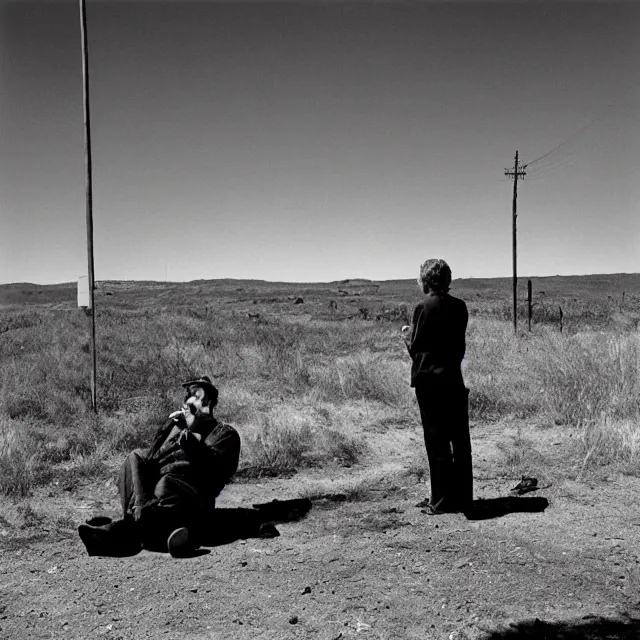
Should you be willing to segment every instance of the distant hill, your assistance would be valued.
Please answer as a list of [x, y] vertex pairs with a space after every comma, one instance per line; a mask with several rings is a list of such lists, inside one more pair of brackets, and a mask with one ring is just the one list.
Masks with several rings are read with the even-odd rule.
[[0, 285], [0, 305], [47, 304], [65, 303], [70, 300], [77, 301], [77, 283], [65, 283], [50, 285], [38, 285], [30, 283], [13, 283], [11, 284]]
[[[367, 292], [379, 291], [380, 295], [420, 296], [415, 279], [373, 281], [361, 278], [321, 283], [294, 283], [228, 279], [200, 280], [182, 283], [155, 281], [98, 281], [95, 295], [98, 301], [106, 296], [125, 297], [133, 304], [138, 299], [152, 300], [161, 299], [168, 303], [174, 296], [178, 298], [183, 294], [193, 295], [204, 294], [208, 295], [259, 296], [274, 292], [301, 295], [307, 292], [324, 292], [328, 295], [351, 292], [356, 296], [364, 287]], [[640, 295], [640, 274], [595, 274], [580, 276], [531, 277], [534, 294], [584, 298], [618, 296], [624, 292], [628, 295]], [[77, 305], [77, 291], [75, 282], [50, 285], [40, 285], [29, 283], [16, 283], [0, 285], [0, 306], [44, 305], [52, 307], [69, 308]], [[453, 280], [451, 292], [462, 297], [469, 295], [495, 297], [510, 296], [512, 283], [511, 278], [473, 278]], [[527, 275], [518, 278], [519, 295], [526, 295]]]
[[[594, 274], [592, 275], [574, 276], [518, 277], [518, 289], [526, 292], [527, 280], [531, 278], [533, 291], [537, 294], [572, 297], [597, 297], [625, 293], [630, 294], [640, 294], [640, 274]], [[459, 291], [472, 291], [477, 294], [486, 291], [512, 291], [512, 278], [501, 278], [479, 279], [462, 279], [454, 281], [452, 287]]]
[[359, 286], [375, 284], [373, 280], [367, 279], [346, 279], [344, 280], [331, 282], [330, 284], [341, 285], [352, 285]]

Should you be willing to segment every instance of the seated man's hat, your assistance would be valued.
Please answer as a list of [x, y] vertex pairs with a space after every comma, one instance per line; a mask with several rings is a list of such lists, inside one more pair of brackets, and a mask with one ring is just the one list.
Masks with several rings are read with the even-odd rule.
[[215, 404], [218, 398], [218, 390], [213, 384], [211, 380], [208, 376], [203, 376], [183, 382], [181, 386], [185, 388], [188, 388], [192, 386], [198, 386], [204, 389], [207, 395], [211, 401]]

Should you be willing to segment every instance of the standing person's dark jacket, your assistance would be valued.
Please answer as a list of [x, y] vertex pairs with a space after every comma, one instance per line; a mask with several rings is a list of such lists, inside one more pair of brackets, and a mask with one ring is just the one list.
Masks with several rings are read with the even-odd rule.
[[465, 302], [446, 293], [430, 292], [423, 301], [416, 306], [413, 313], [411, 338], [408, 347], [412, 359], [411, 380], [411, 387], [418, 385], [427, 377], [432, 378], [436, 376], [439, 381], [454, 385], [463, 385], [461, 365], [466, 349], [465, 336], [468, 320], [468, 312]]

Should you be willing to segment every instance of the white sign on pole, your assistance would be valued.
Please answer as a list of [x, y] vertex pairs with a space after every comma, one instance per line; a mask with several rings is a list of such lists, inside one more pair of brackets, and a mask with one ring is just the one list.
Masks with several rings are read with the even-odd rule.
[[88, 281], [88, 276], [81, 276], [78, 278], [77, 295], [77, 301], [78, 307], [83, 307], [90, 308], [89, 286]]

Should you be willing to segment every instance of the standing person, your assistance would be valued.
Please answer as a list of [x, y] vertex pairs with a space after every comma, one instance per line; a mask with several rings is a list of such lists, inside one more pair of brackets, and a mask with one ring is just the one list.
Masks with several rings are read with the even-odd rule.
[[199, 546], [199, 539], [209, 511], [215, 506], [215, 499], [237, 469], [241, 444], [237, 431], [231, 426], [217, 421], [211, 413], [218, 400], [218, 391], [207, 376], [184, 382], [185, 398], [182, 410], [173, 413], [157, 432], [148, 450], [130, 452], [121, 467], [118, 479], [118, 487], [124, 518], [113, 523], [107, 518], [96, 518], [79, 527], [79, 533], [89, 555], [130, 555], [144, 548], [154, 550], [167, 550], [174, 556], [185, 555]]
[[412, 359], [411, 380], [419, 406], [430, 471], [431, 497], [418, 505], [426, 507], [428, 515], [464, 511], [470, 507], [473, 499], [472, 457], [468, 417], [468, 390], [464, 384], [461, 368], [466, 346], [465, 337], [468, 320], [468, 312], [464, 301], [450, 295], [451, 271], [444, 259], [429, 259], [421, 265], [418, 283], [427, 297], [414, 308], [411, 327], [403, 327], [403, 335]]

